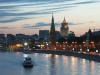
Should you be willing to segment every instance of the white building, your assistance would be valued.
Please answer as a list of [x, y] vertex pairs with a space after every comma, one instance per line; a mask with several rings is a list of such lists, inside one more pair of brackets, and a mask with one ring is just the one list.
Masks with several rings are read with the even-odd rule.
[[61, 26], [60, 31], [62, 37], [68, 36], [69, 29], [68, 24], [65, 19], [64, 17], [64, 19]]

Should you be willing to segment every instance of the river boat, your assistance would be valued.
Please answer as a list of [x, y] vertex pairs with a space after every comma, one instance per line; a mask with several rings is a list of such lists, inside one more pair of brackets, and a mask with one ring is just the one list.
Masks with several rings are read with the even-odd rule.
[[33, 66], [33, 60], [32, 62], [31, 57], [27, 56], [29, 57], [26, 57], [23, 63], [23, 67], [26, 68], [32, 68]]

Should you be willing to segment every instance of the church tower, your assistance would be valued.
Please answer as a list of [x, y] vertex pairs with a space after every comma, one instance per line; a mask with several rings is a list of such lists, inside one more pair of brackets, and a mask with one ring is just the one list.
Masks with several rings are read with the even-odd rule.
[[50, 49], [53, 49], [53, 51], [56, 47], [56, 34], [55, 27], [53, 13], [52, 15], [52, 19], [50, 31]]
[[61, 25], [60, 32], [62, 37], [67, 36], [68, 36], [69, 29], [68, 24], [65, 19], [65, 16], [64, 19]]

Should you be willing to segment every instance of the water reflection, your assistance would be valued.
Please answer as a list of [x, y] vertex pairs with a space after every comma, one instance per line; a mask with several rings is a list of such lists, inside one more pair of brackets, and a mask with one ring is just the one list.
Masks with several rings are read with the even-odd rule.
[[24, 68], [24, 74], [22, 75], [31, 75], [32, 69], [30, 68]]
[[83, 72], [81, 73], [86, 75], [86, 59], [82, 59], [82, 70]]
[[79, 65], [79, 62], [78, 62], [76, 57], [71, 57], [71, 66], [70, 64], [71, 68], [71, 75], [77, 75], [78, 67], [81, 67], [77, 65]]
[[50, 73], [49, 75], [57, 75], [56, 72], [56, 61], [55, 56], [56, 55], [52, 54], [49, 60], [50, 60], [50, 65], [49, 63], [50, 67], [49, 69]]
[[38, 55], [38, 53], [34, 53], [34, 56], [37, 57]]
[[21, 65], [23, 61], [23, 57], [25, 57], [28, 55], [26, 54], [20, 53], [19, 54], [12, 52], [14, 53], [10, 53], [6, 52], [8, 53], [0, 53], [0, 75], [99, 75], [100, 73], [100, 63], [98, 62], [88, 60], [76, 57], [62, 55], [50, 54], [46, 54], [38, 53], [28, 54], [31, 57], [32, 57], [32, 61], [33, 59], [35, 66], [34, 64], [33, 68], [29, 69], [22, 68], [24, 67]]
[[63, 66], [63, 73], [68, 74], [69, 70], [68, 65], [69, 60], [68, 62], [68, 56], [62, 55], [62, 64], [65, 64], [61, 66]]
[[21, 54], [19, 53], [21, 52], [16, 52], [17, 55]]
[[90, 68], [91, 66], [90, 70], [91, 74], [95, 75], [95, 62], [93, 61], [90, 62]]

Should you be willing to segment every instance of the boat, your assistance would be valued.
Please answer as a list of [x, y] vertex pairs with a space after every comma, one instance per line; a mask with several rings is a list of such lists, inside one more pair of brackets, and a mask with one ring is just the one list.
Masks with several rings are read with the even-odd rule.
[[23, 67], [26, 68], [32, 68], [33, 66], [33, 60], [32, 62], [31, 57], [27, 56], [29, 57], [26, 57], [23, 63]]

